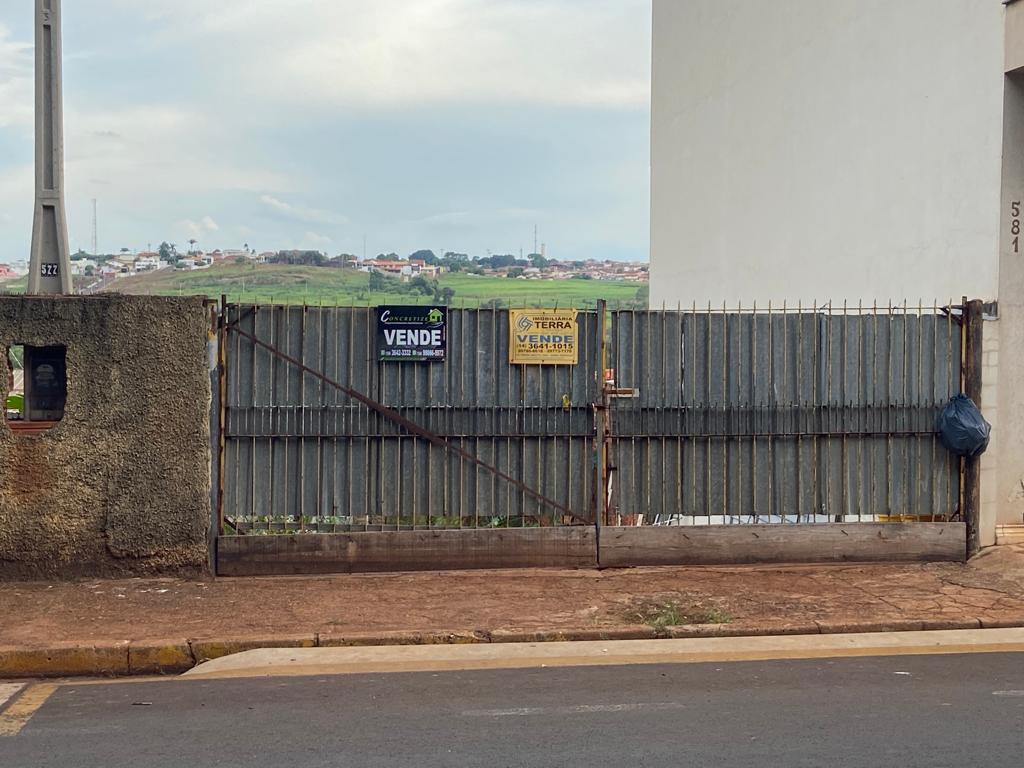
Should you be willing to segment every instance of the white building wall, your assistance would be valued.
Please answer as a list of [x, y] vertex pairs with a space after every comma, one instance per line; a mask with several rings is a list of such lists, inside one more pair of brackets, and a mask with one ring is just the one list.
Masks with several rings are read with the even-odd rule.
[[993, 0], [655, 0], [652, 141], [652, 305], [790, 302], [938, 300], [997, 297], [1003, 88], [1003, 5]]

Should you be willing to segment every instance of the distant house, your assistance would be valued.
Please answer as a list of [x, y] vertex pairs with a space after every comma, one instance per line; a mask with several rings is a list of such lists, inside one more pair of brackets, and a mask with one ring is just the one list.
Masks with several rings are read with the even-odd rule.
[[154, 253], [140, 253], [134, 264], [136, 272], [154, 271], [160, 268], [160, 262], [159, 255]]
[[[89, 268], [96, 270], [98, 265], [94, 260], [88, 259], [71, 260], [71, 271], [73, 275], [84, 275]], [[0, 265], [0, 277], [2, 277], [2, 265]]]
[[408, 279], [419, 275], [421, 270], [422, 262], [416, 265], [412, 262], [400, 261], [394, 261], [382, 259], [371, 259], [363, 262], [363, 271], [383, 273]]

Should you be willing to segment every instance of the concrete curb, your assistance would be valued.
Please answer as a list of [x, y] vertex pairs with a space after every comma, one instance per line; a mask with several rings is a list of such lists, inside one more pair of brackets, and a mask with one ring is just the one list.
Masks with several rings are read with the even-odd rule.
[[371, 633], [319, 633], [221, 638], [150, 640], [126, 642], [105, 646], [62, 643], [44, 648], [0, 647], [0, 679], [152, 676], [181, 674], [205, 662], [246, 651], [271, 648], [353, 647], [570, 642], [801, 635], [818, 635], [1005, 628], [1024, 628], [1024, 619], [966, 619], [842, 622], [817, 621], [805, 624], [778, 623], [757, 625], [694, 625], [659, 628], [643, 626], [549, 630], [513, 630], [396, 631]]

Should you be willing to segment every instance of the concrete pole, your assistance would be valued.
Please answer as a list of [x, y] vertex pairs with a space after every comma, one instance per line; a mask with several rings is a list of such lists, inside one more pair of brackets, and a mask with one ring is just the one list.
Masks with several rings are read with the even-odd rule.
[[36, 0], [35, 37], [36, 60], [35, 65], [35, 148], [36, 192], [28, 290], [30, 294], [69, 294], [73, 293], [64, 193], [64, 160], [63, 137], [61, 13], [61, 0]]

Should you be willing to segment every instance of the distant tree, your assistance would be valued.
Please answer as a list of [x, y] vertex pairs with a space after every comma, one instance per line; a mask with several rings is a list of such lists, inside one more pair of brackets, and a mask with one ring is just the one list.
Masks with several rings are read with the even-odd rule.
[[120, 250], [120, 253], [125, 254], [129, 253], [130, 249], [126, 247], [122, 247]]
[[450, 305], [456, 293], [454, 289], [447, 287], [441, 288], [439, 292], [435, 294], [435, 300], [445, 305]]
[[418, 250], [408, 257], [410, 261], [415, 260], [423, 260], [426, 264], [434, 266], [441, 264], [441, 261], [432, 250]]
[[506, 276], [509, 278], [515, 278], [522, 277], [524, 273], [524, 267], [514, 267], [508, 271]]
[[501, 255], [494, 255], [490, 257], [491, 267], [497, 269], [516, 266], [517, 260], [515, 256], [510, 254], [505, 254]]
[[176, 253], [171, 245], [165, 241], [160, 244], [158, 251], [160, 259], [169, 263], [175, 263], [177, 259]]
[[593, 276], [589, 274], [577, 274], [572, 276], [572, 279], [581, 280], [594, 280]]
[[240, 255], [236, 258], [235, 263], [240, 265], [243, 264], [247, 263], [248, 259], [244, 256]]
[[85, 276], [89, 277], [93, 277], [95, 273], [94, 267], [91, 265], [87, 265], [84, 271]]
[[551, 263], [543, 255], [534, 253], [528, 256], [529, 261], [533, 267], [541, 269], [548, 267]]
[[190, 246], [189, 253], [189, 254], [193, 254], [195, 251], [195, 245], [196, 245], [198, 241], [197, 240], [193, 238], [188, 241]]
[[412, 290], [417, 291], [425, 295], [434, 295], [437, 291], [437, 283], [429, 280], [422, 276], [417, 276], [410, 281], [409, 285]]
[[381, 272], [371, 272], [369, 279], [369, 290], [376, 292], [388, 291], [388, 280]]
[[324, 266], [327, 261], [326, 255], [318, 251], [300, 250], [291, 250], [289, 251], [280, 251], [271, 258], [272, 263], [295, 265], [318, 266]]

